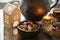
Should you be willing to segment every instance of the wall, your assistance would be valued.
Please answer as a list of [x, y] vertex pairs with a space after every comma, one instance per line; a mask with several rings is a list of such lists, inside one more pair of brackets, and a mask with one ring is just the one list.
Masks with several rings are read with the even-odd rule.
[[[50, 0], [54, 2], [56, 0]], [[60, 5], [60, 0], [59, 1], [58, 5], [59, 3]]]
[[[4, 8], [4, 6], [9, 2], [1, 2], [0, 0], [0, 9]], [[17, 1], [11, 1], [9, 3], [13, 4], [15, 2]], [[20, 2], [18, 1], [16, 2], [19, 2], [19, 6], [20, 4]]]
[[[6, 0], [2, 1], [4, 0], [0, 0], [0, 9], [4, 7], [6, 3], [11, 1], [12, 4], [14, 1], [19, 1], [19, 4], [20, 6], [23, 0], [8, 0], [10, 1]], [[57, 6], [56, 7], [60, 8], [60, 0], [59, 1], [59, 2]], [[52, 1], [48, 0], [51, 4], [52, 2], [53, 1], [54, 3], [55, 0], [50, 0]]]

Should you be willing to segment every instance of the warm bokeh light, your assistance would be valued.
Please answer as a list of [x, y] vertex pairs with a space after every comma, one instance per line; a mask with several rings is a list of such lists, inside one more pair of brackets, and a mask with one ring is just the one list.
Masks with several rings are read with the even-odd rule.
[[50, 20], [51, 18], [51, 16], [47, 15], [49, 16], [44, 16], [43, 19]]
[[12, 8], [9, 4], [7, 10], [10, 11], [12, 10]]
[[15, 21], [13, 24], [13, 27], [16, 27], [19, 23], [19, 21]]
[[44, 12], [43, 8], [38, 8], [37, 11], [38, 14], [43, 14]]

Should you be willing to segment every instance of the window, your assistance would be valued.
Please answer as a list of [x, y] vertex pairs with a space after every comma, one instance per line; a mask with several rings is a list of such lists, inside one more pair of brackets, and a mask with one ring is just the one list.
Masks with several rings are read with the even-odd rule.
[[10, 11], [12, 10], [12, 7], [9, 5], [8, 4], [7, 10]]
[[14, 20], [18, 19], [18, 15], [16, 15], [15, 17], [14, 15]]
[[7, 24], [9, 24], [9, 21], [7, 21]]
[[4, 21], [6, 22], [4, 23], [9, 24], [9, 21], [7, 20]]
[[8, 24], [9, 24], [9, 16], [5, 14], [5, 23]]

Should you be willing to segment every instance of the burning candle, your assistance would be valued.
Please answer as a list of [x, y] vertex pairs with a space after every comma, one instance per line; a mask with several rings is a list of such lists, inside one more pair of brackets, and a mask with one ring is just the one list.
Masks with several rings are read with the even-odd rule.
[[46, 20], [51, 20], [51, 16], [44, 16], [43, 19]]
[[45, 30], [47, 31], [51, 31], [53, 27], [51, 18], [53, 18], [51, 16], [47, 15], [48, 16], [44, 16], [43, 19], [43, 25]]
[[51, 24], [52, 22], [52, 17], [48, 15], [47, 15], [43, 17], [43, 23], [46, 24], [44, 23], [48, 24]]

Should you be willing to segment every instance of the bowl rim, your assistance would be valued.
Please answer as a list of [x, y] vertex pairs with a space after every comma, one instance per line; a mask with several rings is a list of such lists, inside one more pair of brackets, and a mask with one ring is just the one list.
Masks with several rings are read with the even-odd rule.
[[26, 22], [27, 20], [20, 22], [18, 26], [16, 27], [20, 30], [26, 32], [35, 32], [39, 30], [40, 29], [40, 25], [36, 22], [32, 21], [31, 22], [35, 23], [39, 26], [38, 27], [36, 30], [32, 31], [30, 31], [24, 30], [20, 28], [20, 24], [23, 22]]

